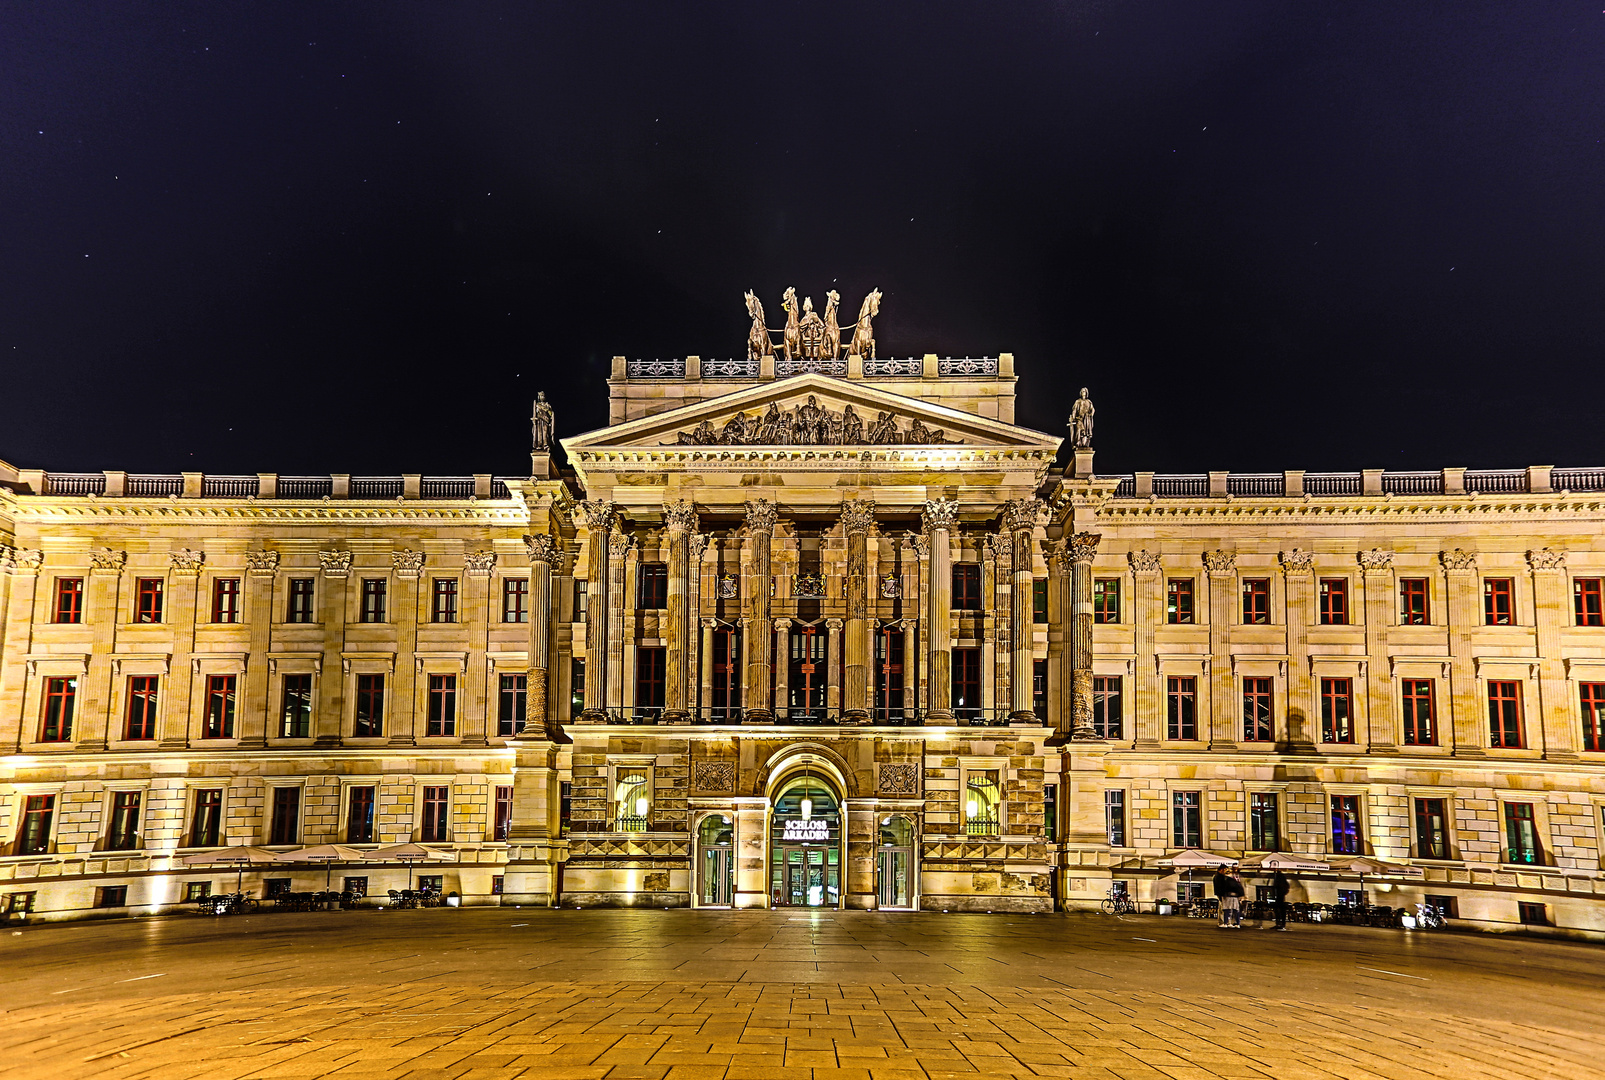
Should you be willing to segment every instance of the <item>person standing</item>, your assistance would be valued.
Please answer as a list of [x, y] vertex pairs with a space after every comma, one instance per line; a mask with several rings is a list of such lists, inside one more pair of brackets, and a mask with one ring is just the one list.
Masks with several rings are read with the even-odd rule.
[[1283, 872], [1279, 870], [1274, 873], [1272, 884], [1272, 892], [1275, 908], [1275, 930], [1286, 931], [1287, 904], [1286, 898], [1290, 890], [1290, 881]]
[[1213, 878], [1212, 887], [1219, 906], [1219, 928], [1228, 928], [1230, 924], [1230, 914], [1232, 907], [1232, 883], [1223, 866], [1217, 868]]
[[1235, 868], [1228, 876], [1230, 927], [1239, 931], [1242, 927], [1242, 904], [1246, 894], [1246, 890]]

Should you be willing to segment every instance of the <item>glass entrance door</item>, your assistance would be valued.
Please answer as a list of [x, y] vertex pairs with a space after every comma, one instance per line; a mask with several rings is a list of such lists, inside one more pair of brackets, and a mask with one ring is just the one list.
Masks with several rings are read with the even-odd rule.
[[779, 857], [775, 873], [777, 906], [800, 907], [836, 907], [839, 894], [839, 869], [836, 850], [813, 847], [778, 849]]
[[835, 793], [818, 775], [805, 772], [785, 782], [776, 796], [771, 819], [769, 879], [771, 907], [839, 907], [843, 835], [841, 810]]
[[698, 906], [730, 906], [732, 902], [733, 864], [733, 819], [728, 815], [712, 814], [703, 819], [698, 829], [697, 840], [700, 853], [697, 868], [699, 878], [698, 887]]
[[880, 908], [903, 908], [911, 906], [910, 872], [911, 854], [905, 849], [882, 849], [878, 854], [878, 866], [879, 904]]

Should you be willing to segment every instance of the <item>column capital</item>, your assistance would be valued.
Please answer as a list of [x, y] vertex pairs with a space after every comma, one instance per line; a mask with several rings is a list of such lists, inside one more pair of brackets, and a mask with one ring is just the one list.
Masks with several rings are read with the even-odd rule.
[[1008, 533], [1034, 529], [1044, 508], [1043, 501], [1035, 498], [1024, 498], [1006, 501], [1003, 508], [1003, 523]]
[[583, 500], [578, 505], [587, 526], [593, 529], [607, 531], [616, 527], [618, 519], [616, 504], [603, 500]]
[[908, 532], [905, 538], [905, 545], [914, 551], [918, 557], [923, 558], [929, 555], [929, 542], [927, 536], [923, 533]]
[[1159, 573], [1161, 569], [1161, 558], [1160, 553], [1142, 549], [1137, 551], [1128, 553], [1128, 560], [1134, 572], [1139, 575], [1151, 575]]
[[873, 499], [847, 499], [842, 503], [841, 520], [844, 531], [848, 534], [865, 533], [874, 525], [875, 504]]
[[1235, 573], [1235, 553], [1218, 550], [1204, 552], [1202, 557], [1207, 573], [1214, 575], [1229, 575]]
[[1440, 560], [1445, 570], [1449, 572], [1474, 572], [1476, 568], [1476, 554], [1457, 548], [1450, 551], [1440, 552]]
[[788, 617], [777, 617], [772, 620], [774, 630], [777, 632], [787, 632], [791, 627], [791, 619]]
[[827, 629], [833, 632], [840, 632], [843, 628], [844, 624], [844, 620], [840, 618], [829, 618], [824, 621]]
[[778, 510], [771, 501], [766, 499], [756, 499], [745, 503], [745, 517], [747, 529], [755, 533], [773, 533], [778, 517]]
[[1384, 572], [1391, 571], [1394, 555], [1392, 551], [1378, 548], [1360, 551], [1357, 556], [1359, 562], [1364, 572]]
[[280, 554], [277, 550], [246, 551], [246, 558], [247, 572], [254, 576], [271, 576], [277, 571], [280, 560]]
[[92, 550], [90, 554], [91, 562], [91, 572], [109, 572], [120, 573], [127, 563], [127, 552], [101, 547]]
[[14, 548], [0, 544], [0, 568], [8, 569], [14, 573], [37, 573], [42, 566], [44, 558], [42, 549], [24, 548]]
[[555, 568], [561, 563], [562, 550], [559, 540], [550, 534], [535, 534], [522, 537], [531, 563], [545, 563]]
[[688, 500], [680, 500], [665, 508], [665, 518], [670, 532], [693, 532], [698, 528], [699, 520], [694, 504]]
[[1557, 552], [1547, 547], [1541, 549], [1529, 550], [1526, 555], [1530, 568], [1534, 571], [1564, 571], [1566, 563], [1566, 555], [1565, 551]]
[[170, 566], [173, 573], [199, 575], [204, 561], [204, 553], [186, 548], [170, 551]]
[[940, 529], [949, 529], [956, 523], [958, 515], [958, 502], [952, 499], [940, 498], [926, 501], [922, 514], [923, 529], [928, 532]]
[[464, 555], [464, 569], [468, 576], [488, 577], [493, 570], [496, 560], [496, 553], [492, 550], [487, 549], [478, 551], [469, 552]]
[[1101, 540], [1101, 533], [1079, 532], [1069, 537], [1067, 541], [1067, 552], [1072, 562], [1077, 563], [1091, 563], [1095, 556]]
[[[424, 553], [407, 548], [392, 552], [393, 569], [401, 578], [418, 578], [425, 560]], [[274, 551], [274, 565], [277, 566], [277, 553]]]
[[1280, 552], [1278, 556], [1279, 564], [1284, 574], [1307, 573], [1311, 572], [1313, 568], [1313, 553], [1299, 548], [1295, 548], [1287, 551]]
[[627, 533], [619, 532], [613, 532], [609, 538], [608, 547], [611, 558], [624, 558], [632, 546], [632, 539]]

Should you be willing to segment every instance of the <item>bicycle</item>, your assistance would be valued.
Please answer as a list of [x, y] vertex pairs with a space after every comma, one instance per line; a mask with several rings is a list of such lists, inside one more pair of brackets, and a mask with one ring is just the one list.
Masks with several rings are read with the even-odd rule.
[[1137, 904], [1126, 892], [1111, 888], [1107, 897], [1102, 902], [1101, 906], [1104, 913], [1116, 915], [1137, 913]]

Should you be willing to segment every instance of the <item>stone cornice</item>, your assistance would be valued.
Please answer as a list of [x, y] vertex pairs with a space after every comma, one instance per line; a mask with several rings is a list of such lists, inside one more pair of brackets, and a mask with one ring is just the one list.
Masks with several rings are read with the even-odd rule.
[[1415, 497], [1372, 496], [1368, 497], [1273, 499], [1110, 499], [1097, 508], [1100, 520], [1124, 523], [1139, 519], [1164, 519], [1167, 525], [1184, 524], [1190, 519], [1214, 528], [1234, 518], [1257, 525], [1268, 519], [1316, 522], [1339, 518], [1358, 522], [1407, 519], [1411, 520], [1493, 518], [1537, 519], [1562, 514], [1571, 517], [1605, 516], [1605, 497], [1593, 493], [1584, 496], [1546, 495]]
[[729, 446], [665, 447], [571, 452], [578, 464], [618, 471], [654, 471], [666, 464], [695, 469], [722, 468], [733, 462], [762, 462], [774, 468], [797, 470], [821, 467], [821, 463], [838, 462], [883, 463], [893, 467], [911, 464], [950, 465], [963, 462], [1013, 463], [1051, 468], [1054, 452], [1044, 449], [939, 445], [935, 446], [835, 447], [755, 447]]
[[67, 522], [116, 524], [125, 522], [190, 524], [260, 524], [317, 522], [333, 525], [381, 522], [396, 524], [453, 524], [528, 528], [531, 510], [519, 500], [484, 501], [466, 505], [436, 505], [414, 502], [381, 504], [338, 501], [319, 503], [292, 503], [184, 500], [91, 499], [71, 496], [29, 496], [18, 501], [17, 523], [47, 525]]

